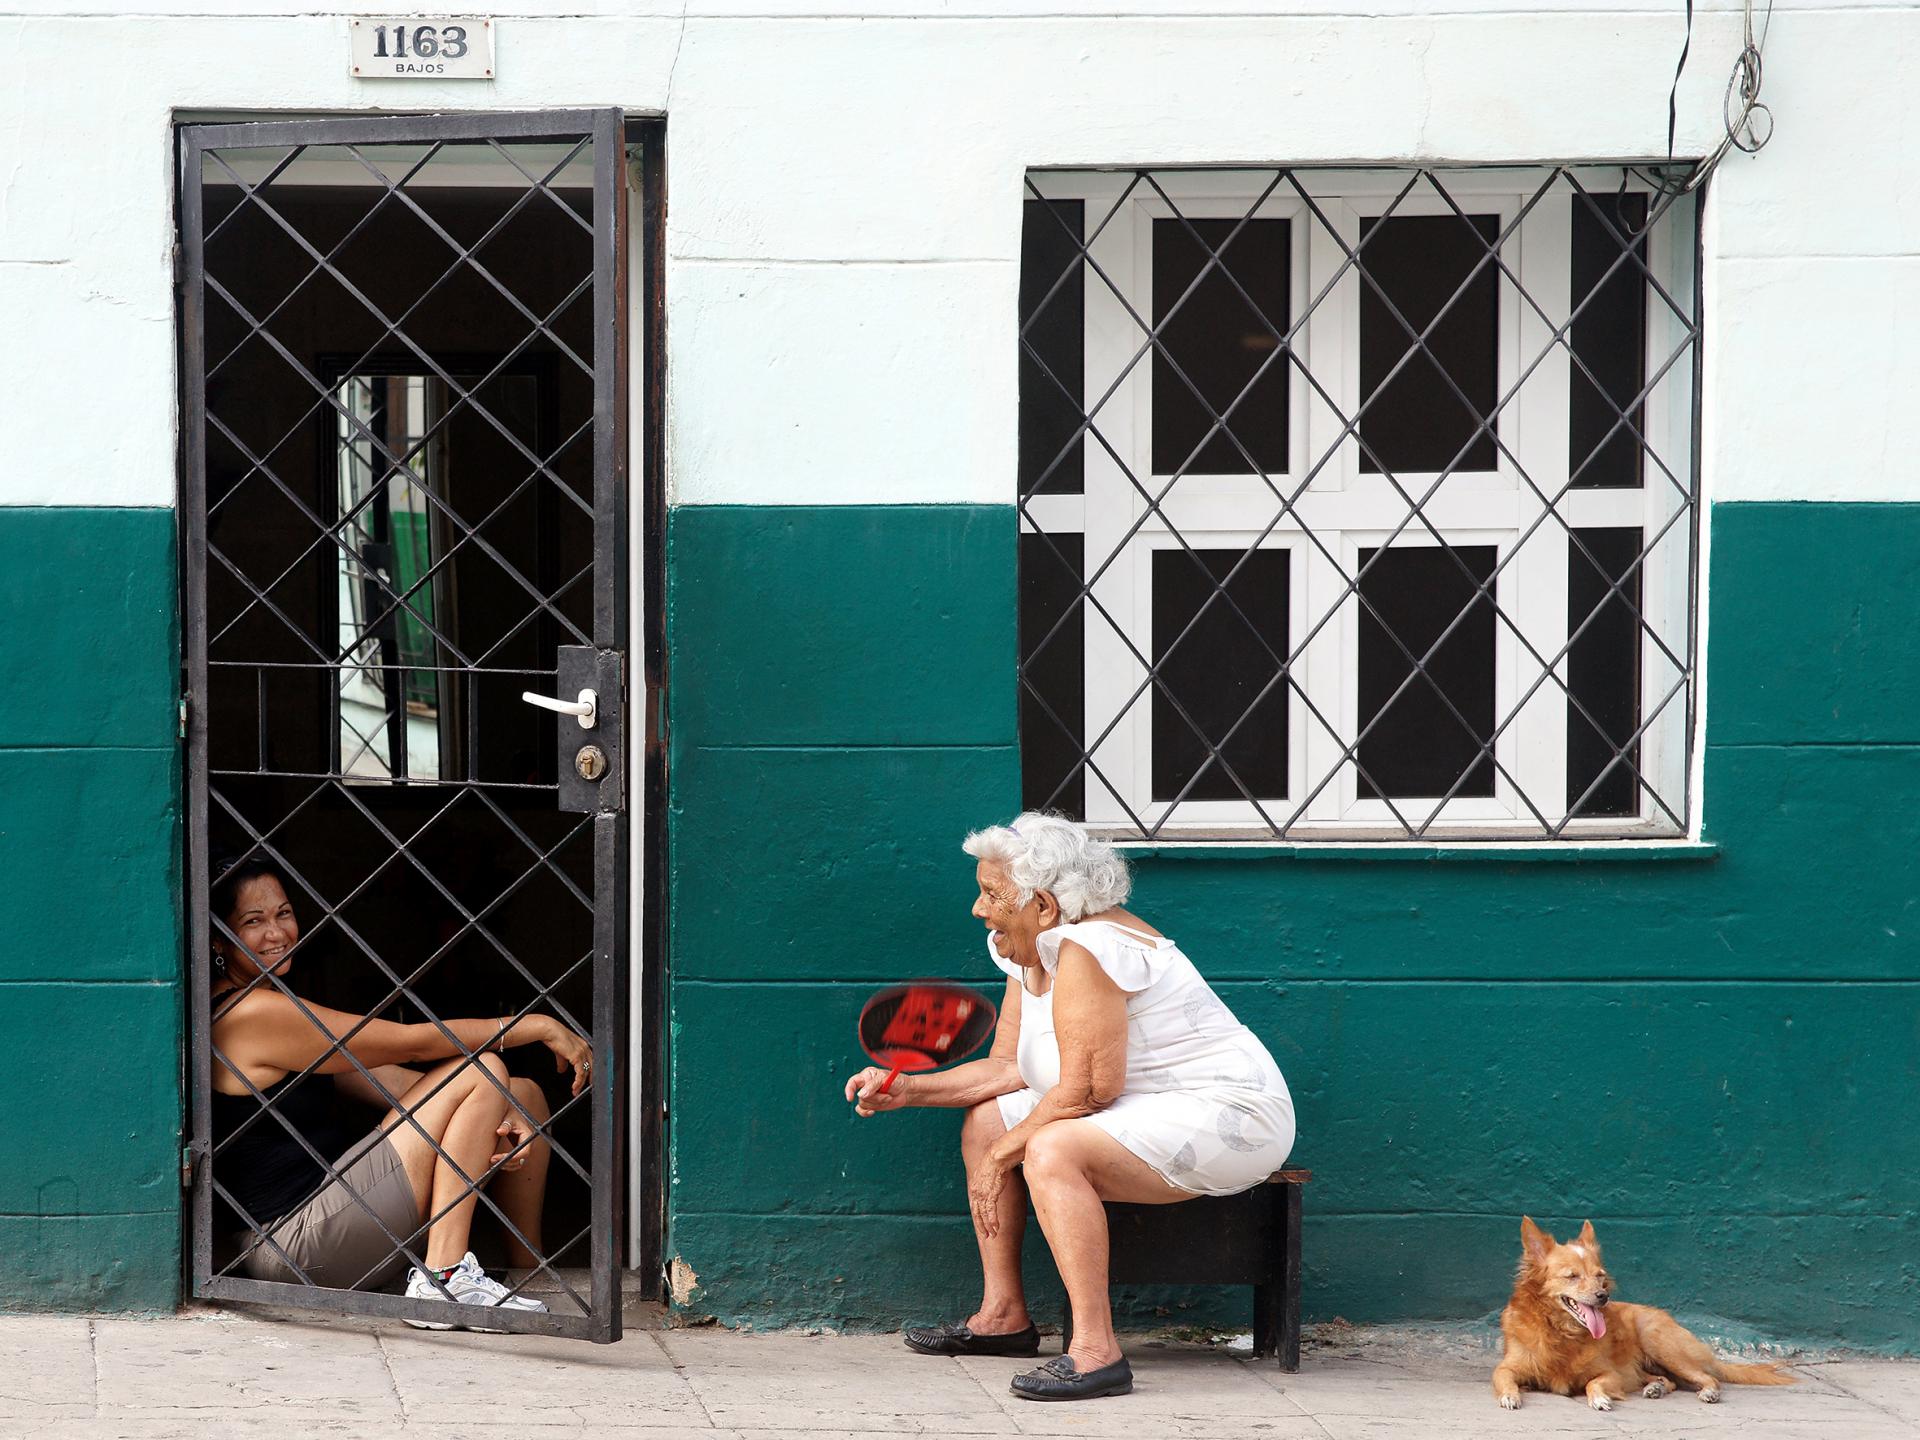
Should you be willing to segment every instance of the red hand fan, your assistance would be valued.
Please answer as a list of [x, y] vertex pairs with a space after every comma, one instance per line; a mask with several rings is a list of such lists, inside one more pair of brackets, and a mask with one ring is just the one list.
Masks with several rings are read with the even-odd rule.
[[965, 1058], [987, 1040], [998, 1018], [993, 1003], [968, 987], [939, 982], [918, 982], [889, 988], [874, 995], [863, 1008], [857, 1025], [861, 1046], [874, 1061], [890, 1071], [877, 1093], [885, 1094], [900, 1073], [926, 1071]]

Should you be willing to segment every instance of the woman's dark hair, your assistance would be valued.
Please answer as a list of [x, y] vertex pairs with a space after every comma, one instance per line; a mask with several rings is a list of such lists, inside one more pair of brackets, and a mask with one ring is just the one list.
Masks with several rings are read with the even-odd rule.
[[210, 913], [222, 921], [228, 921], [232, 917], [240, 887], [252, 879], [270, 877], [285, 885], [284, 878], [276, 865], [262, 855], [243, 859], [232, 853], [224, 854], [217, 853], [210, 857], [210, 870], [214, 878], [210, 892]]

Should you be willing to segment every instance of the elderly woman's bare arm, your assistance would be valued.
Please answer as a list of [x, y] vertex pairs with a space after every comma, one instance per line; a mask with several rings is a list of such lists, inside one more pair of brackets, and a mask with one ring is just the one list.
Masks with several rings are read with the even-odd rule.
[[863, 1116], [898, 1107], [965, 1108], [1024, 1088], [1017, 1067], [1021, 986], [1018, 980], [1009, 979], [997, 1023], [994, 1041], [987, 1057], [946, 1071], [920, 1075], [901, 1074], [884, 1097], [877, 1093], [888, 1072], [878, 1067], [867, 1067], [850, 1079], [846, 1087], [848, 1100], [858, 1102]]
[[997, 1163], [1009, 1168], [1023, 1158], [1027, 1142], [1042, 1126], [1057, 1120], [1082, 1118], [1109, 1106], [1124, 1090], [1127, 1059], [1127, 993], [1114, 983], [1087, 949], [1070, 940], [1062, 942], [1053, 993], [1053, 1013], [1061, 1060], [1060, 1082], [1046, 1093], [1030, 1115], [995, 1144], [992, 1153]]

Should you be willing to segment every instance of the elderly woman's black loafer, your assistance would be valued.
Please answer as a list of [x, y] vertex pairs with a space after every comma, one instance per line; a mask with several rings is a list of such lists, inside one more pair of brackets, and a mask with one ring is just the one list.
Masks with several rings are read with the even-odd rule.
[[1124, 1356], [1112, 1364], [1087, 1372], [1080, 1372], [1069, 1354], [1053, 1358], [1034, 1370], [1015, 1376], [1009, 1385], [1014, 1394], [1024, 1399], [1042, 1401], [1063, 1401], [1095, 1398], [1129, 1393], [1134, 1385], [1130, 1364]]
[[913, 1327], [906, 1330], [904, 1339], [908, 1348], [928, 1355], [969, 1355], [1015, 1357], [1030, 1357], [1038, 1354], [1040, 1337], [1037, 1328], [1031, 1324], [1022, 1331], [993, 1334], [977, 1334], [964, 1324], [942, 1324], [937, 1326]]

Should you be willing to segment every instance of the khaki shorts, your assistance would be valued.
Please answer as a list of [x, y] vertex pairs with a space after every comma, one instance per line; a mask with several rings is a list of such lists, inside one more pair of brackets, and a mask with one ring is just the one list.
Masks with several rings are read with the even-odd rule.
[[[409, 1263], [395, 1241], [420, 1249], [415, 1234], [422, 1220], [408, 1176], [394, 1145], [377, 1130], [349, 1149], [336, 1164], [337, 1176], [299, 1208], [280, 1219], [268, 1234], [312, 1284], [332, 1288], [378, 1289], [396, 1279]], [[242, 1266], [253, 1279], [302, 1284], [301, 1277], [273, 1247], [263, 1242], [247, 1255]]]

